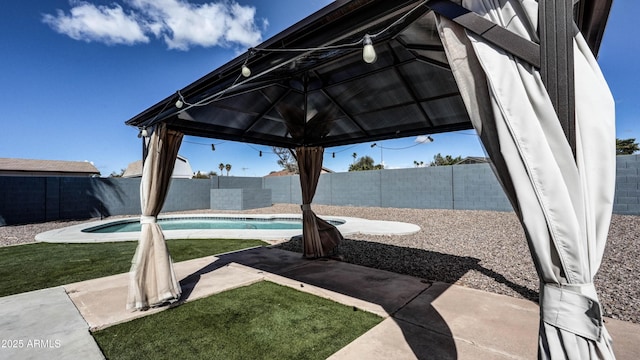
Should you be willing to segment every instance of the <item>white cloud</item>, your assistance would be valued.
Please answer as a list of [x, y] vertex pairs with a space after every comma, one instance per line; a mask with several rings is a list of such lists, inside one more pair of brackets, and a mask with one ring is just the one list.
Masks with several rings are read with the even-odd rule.
[[[261, 33], [256, 24], [255, 18], [256, 8], [249, 6], [242, 6], [232, 1], [221, 1], [202, 4], [193, 4], [183, 0], [124, 0], [131, 10], [126, 13], [119, 4], [114, 4], [110, 7], [93, 5], [88, 3], [71, 0], [70, 16], [58, 9], [57, 15], [44, 15], [43, 20], [55, 30], [78, 40], [93, 41], [100, 41], [110, 44], [132, 44], [149, 41], [148, 34], [164, 41], [169, 49], [187, 50], [194, 46], [210, 47], [239, 45], [243, 47], [253, 46], [261, 41]], [[269, 23], [263, 19], [263, 27]]]
[[123, 44], [132, 45], [138, 43], [146, 43], [150, 40], [144, 33], [134, 14], [126, 14], [121, 6], [114, 4], [110, 7], [104, 6], [97, 6], [86, 2], [78, 1], [73, 1], [69, 15], [58, 9], [56, 16], [48, 14], [43, 15], [43, 22], [59, 33], [67, 35], [76, 40], [81, 40], [89, 42], [95, 41], [110, 44]]

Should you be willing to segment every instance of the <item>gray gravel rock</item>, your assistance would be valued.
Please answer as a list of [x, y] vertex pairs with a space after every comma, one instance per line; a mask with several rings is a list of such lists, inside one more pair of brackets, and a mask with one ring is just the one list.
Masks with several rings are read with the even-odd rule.
[[[339, 250], [344, 261], [418, 277], [431, 281], [442, 281], [500, 294], [537, 301], [538, 297], [539, 283], [521, 225], [513, 212], [504, 212], [360, 207], [313, 205], [314, 211], [320, 215], [357, 217], [374, 220], [387, 220], [413, 223], [421, 226], [421, 231], [412, 235], [392, 236], [352, 235], [342, 243]], [[640, 216], [614, 215], [602, 264], [595, 280], [605, 315], [612, 318], [640, 323], [640, 277], [635, 272], [640, 270], [640, 247], [637, 243], [640, 227]], [[73, 225], [82, 221], [70, 221], [0, 227], [0, 246], [32, 242], [37, 233], [57, 228]], [[300, 213], [299, 205], [277, 204], [272, 207], [242, 211], [219, 211], [199, 210], [186, 213], [222, 212], [227, 213]], [[301, 252], [301, 244], [299, 238], [277, 245], [284, 249]]]

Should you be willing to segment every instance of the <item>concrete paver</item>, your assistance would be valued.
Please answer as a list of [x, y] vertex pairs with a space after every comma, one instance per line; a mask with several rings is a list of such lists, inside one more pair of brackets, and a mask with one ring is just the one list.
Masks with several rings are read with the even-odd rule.
[[304, 265], [280, 274], [285, 277], [364, 300], [368, 302], [382, 306], [388, 314], [392, 314], [428, 288], [430, 284], [417, 278], [380, 270], [371, 271], [372, 269], [361, 266], [331, 260], [308, 262]]
[[75, 359], [105, 359], [89, 331], [89, 327], [74, 305], [62, 287], [54, 287], [0, 298], [0, 359], [28, 359], [59, 360], [77, 358]]
[[539, 321], [538, 307], [534, 302], [443, 283], [436, 283], [396, 314], [396, 318], [415, 324], [425, 329], [429, 329], [468, 342], [472, 342], [477, 347], [486, 349], [515, 358], [531, 359], [537, 356], [537, 332]]
[[444, 360], [467, 359], [504, 360], [513, 358], [478, 346], [460, 339], [455, 339], [448, 335], [444, 335], [404, 321], [392, 318], [387, 318], [381, 323], [327, 359], [334, 360], [355, 360], [359, 359], [378, 360], [400, 359], [404, 360], [417, 359], [433, 359]]

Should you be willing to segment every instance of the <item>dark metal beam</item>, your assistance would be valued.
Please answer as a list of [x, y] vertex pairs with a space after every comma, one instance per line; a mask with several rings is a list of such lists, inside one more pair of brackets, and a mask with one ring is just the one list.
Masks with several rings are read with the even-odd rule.
[[540, 46], [533, 42], [523, 38], [512, 32], [451, 1], [447, 0], [430, 0], [425, 5], [437, 13], [449, 19], [476, 34], [479, 35], [489, 42], [498, 46], [513, 55], [531, 64], [536, 68], [540, 68]]
[[575, 9], [575, 17], [577, 20], [577, 24], [579, 29], [585, 38], [594, 55], [597, 57], [602, 40], [604, 35], [606, 24], [608, 20], [613, 0], [580, 0]]

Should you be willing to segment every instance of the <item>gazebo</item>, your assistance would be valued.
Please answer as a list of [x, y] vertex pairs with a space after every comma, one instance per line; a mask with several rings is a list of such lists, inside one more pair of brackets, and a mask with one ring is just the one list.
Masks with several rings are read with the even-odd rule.
[[138, 309], [178, 300], [181, 291], [156, 217], [162, 206], [183, 134], [296, 149], [303, 195], [304, 257], [311, 258], [327, 256], [342, 238], [337, 230], [314, 215], [311, 206], [321, 167], [325, 147], [474, 128], [480, 136], [497, 176], [522, 223], [541, 284], [539, 358], [614, 358], [611, 341], [602, 321], [601, 310], [593, 280], [601, 262], [610, 222], [615, 182], [615, 119], [613, 98], [596, 62], [612, 0], [499, 0], [426, 1], [338, 0], [168, 97], [126, 122], [147, 135], [141, 192], [143, 228], [131, 271], [129, 308]]

